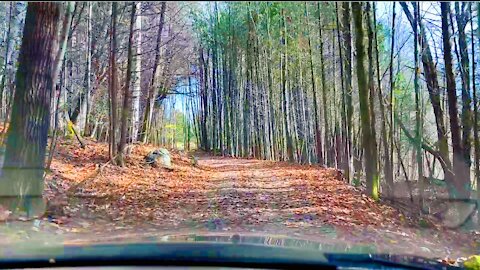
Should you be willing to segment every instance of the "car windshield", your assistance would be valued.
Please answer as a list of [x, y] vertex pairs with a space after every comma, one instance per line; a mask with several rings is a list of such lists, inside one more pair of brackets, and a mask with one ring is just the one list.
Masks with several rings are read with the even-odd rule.
[[93, 2], [2, 2], [0, 8], [0, 259], [10, 256], [5, 251], [28, 246], [25, 256], [39, 252], [44, 245], [86, 245], [94, 243], [186, 242], [191, 241], [225, 242], [316, 249], [322, 252], [378, 254], [410, 254], [452, 262], [480, 253], [480, 218], [477, 201], [480, 197], [480, 153], [478, 96], [480, 35], [480, 4], [469, 2]]

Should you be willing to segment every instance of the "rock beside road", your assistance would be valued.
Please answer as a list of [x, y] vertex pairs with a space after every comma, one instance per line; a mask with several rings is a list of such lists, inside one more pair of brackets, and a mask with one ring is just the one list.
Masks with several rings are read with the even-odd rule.
[[156, 167], [157, 166], [171, 170], [173, 169], [171, 161], [171, 156], [168, 150], [164, 148], [160, 148], [160, 149], [155, 150], [146, 155], [145, 158], [146, 163]]

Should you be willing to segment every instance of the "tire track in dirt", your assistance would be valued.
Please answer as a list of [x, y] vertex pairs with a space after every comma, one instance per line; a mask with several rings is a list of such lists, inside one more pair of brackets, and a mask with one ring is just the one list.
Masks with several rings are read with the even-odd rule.
[[[335, 169], [281, 162], [213, 156], [199, 153], [198, 166], [194, 166], [187, 155], [172, 151], [174, 171], [141, 165], [144, 155], [155, 148], [147, 145], [139, 145], [133, 149], [127, 167], [122, 168], [112, 165], [106, 166], [104, 172], [96, 178], [85, 182], [79, 191], [94, 196], [68, 202], [67, 211], [70, 217], [57, 228], [49, 225], [54, 230], [63, 231], [67, 237], [90, 239], [114, 235], [151, 233], [155, 235], [170, 233], [255, 233], [263, 235], [280, 235], [313, 240], [323, 243], [339, 242], [352, 246], [364, 245], [377, 247], [373, 252], [390, 252], [422, 255], [430, 257], [450, 255], [454, 257], [472, 255], [471, 251], [478, 248], [472, 235], [434, 229], [421, 229], [414, 227], [393, 208], [371, 200], [356, 188], [350, 186], [340, 179]], [[86, 149], [79, 149], [68, 142], [59, 144], [59, 154], [55, 158], [52, 166], [53, 172], [46, 181], [60, 187], [57, 193], [65, 195], [65, 191], [89, 175], [99, 162], [104, 162], [108, 157], [108, 145], [91, 142]]]
[[[380, 203], [373, 202], [359, 191], [338, 179], [335, 170], [316, 167], [257, 160], [203, 156], [199, 158], [199, 165], [211, 171], [212, 189], [205, 193], [210, 207], [209, 220], [206, 227], [211, 231], [252, 232], [259, 232], [267, 234], [277, 234], [312, 239], [325, 243], [334, 243], [342, 242], [357, 248], [374, 252], [388, 252], [420, 255], [428, 257], [457, 256], [465, 256], [472, 247], [472, 241], [465, 241], [469, 236], [454, 233], [414, 227], [400, 218], [395, 210]], [[364, 216], [371, 213], [373, 221], [369, 224], [361, 223], [369, 219]], [[332, 185], [332, 181], [337, 181]], [[342, 197], [337, 195], [347, 195]]]
[[[226, 230], [267, 231], [277, 233], [290, 232], [297, 235], [303, 228], [315, 226], [325, 233], [332, 233], [333, 228], [316, 217], [310, 210], [315, 210], [315, 202], [308, 197], [308, 187], [305, 179], [298, 178], [297, 171], [298, 167], [284, 168], [285, 164], [279, 164], [274, 162], [248, 159], [241, 159], [205, 156], [200, 156], [199, 165], [211, 172], [212, 189], [206, 193], [210, 211], [207, 227], [212, 230]], [[314, 170], [320, 171], [325, 170], [318, 167]]]

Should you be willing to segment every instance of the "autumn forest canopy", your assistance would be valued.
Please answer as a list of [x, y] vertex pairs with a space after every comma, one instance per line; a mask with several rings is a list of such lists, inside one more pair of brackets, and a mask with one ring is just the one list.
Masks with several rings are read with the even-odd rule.
[[[296, 171], [316, 194], [344, 194], [338, 200], [361, 200], [363, 194], [368, 196], [372, 219], [381, 215], [380, 205], [407, 212], [416, 217], [416, 222], [451, 228], [475, 228], [480, 221], [477, 202], [480, 198], [480, 155], [477, 58], [480, 47], [480, 5], [471, 2], [83, 2], [12, 2], [0, 4], [0, 93], [1, 147], [0, 206], [15, 214], [21, 204], [29, 214], [40, 212], [37, 206], [54, 188], [60, 194], [77, 194], [81, 185], [112, 193], [118, 186], [99, 181], [106, 170], [116, 179], [130, 179], [124, 191], [128, 199], [130, 186], [149, 178], [173, 182], [179, 175], [178, 158], [183, 155], [184, 168], [209, 168], [217, 173], [238, 169], [243, 159], [250, 174], [269, 172], [274, 180], [286, 168]], [[65, 183], [68, 171], [58, 164], [74, 170], [92, 165], [91, 174], [80, 179], [81, 172]], [[226, 180], [215, 173], [184, 189], [204, 189], [211, 179]], [[168, 198], [168, 190], [160, 188], [141, 203]], [[162, 168], [152, 167], [159, 156], [175, 167]], [[351, 203], [340, 212], [354, 217], [349, 223], [357, 222]], [[263, 184], [257, 174], [250, 179], [253, 185]], [[293, 192], [284, 201], [304, 196]], [[152, 205], [141, 207], [151, 209], [159, 207], [152, 201]], [[358, 218], [358, 224], [369, 223], [367, 219]], [[47, 197], [46, 209], [53, 205]], [[271, 189], [282, 189], [273, 182]], [[273, 171], [270, 166], [285, 166]]]

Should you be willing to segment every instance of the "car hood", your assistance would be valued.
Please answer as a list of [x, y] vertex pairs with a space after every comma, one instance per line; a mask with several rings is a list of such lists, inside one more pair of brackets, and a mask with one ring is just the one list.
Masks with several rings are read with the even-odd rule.
[[[66, 241], [20, 242], [13, 245], [0, 246], [0, 262], [17, 258], [24, 259], [60, 260], [71, 259], [77, 257], [94, 259], [98, 256], [106, 258], [111, 258], [115, 256], [123, 257], [137, 254], [143, 256], [160, 251], [160, 256], [178, 256], [181, 252], [183, 257], [191, 255], [196, 256], [205, 251], [208, 259], [211, 254], [216, 254], [219, 258], [224, 255], [230, 259], [254, 259], [271, 258], [275, 260], [280, 260], [317, 263], [333, 263], [337, 261], [368, 261], [373, 260], [406, 266], [414, 266], [427, 269], [441, 269], [446, 267], [435, 260], [415, 256], [398, 254], [378, 254], [373, 246], [350, 244], [333, 240], [323, 241], [279, 235], [252, 233], [179, 233], [166, 234], [150, 233], [128, 233], [92, 238], [75, 239]], [[188, 253], [193, 249], [194, 253]], [[172, 253], [168, 253], [169, 249]]]
[[144, 243], [209, 243], [238, 244], [290, 248], [297, 248], [313, 250], [321, 252], [361, 253], [376, 253], [375, 245], [352, 244], [330, 238], [313, 238], [309, 239], [304, 236], [295, 237], [279, 234], [272, 234], [245, 232], [204, 232], [164, 233], [130, 233], [108, 236], [103, 236], [96, 239], [80, 239], [68, 241], [65, 243], [74, 245], [83, 244], [87, 245], [92, 244]]

